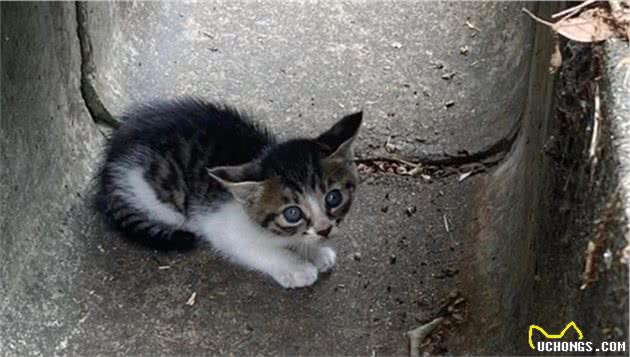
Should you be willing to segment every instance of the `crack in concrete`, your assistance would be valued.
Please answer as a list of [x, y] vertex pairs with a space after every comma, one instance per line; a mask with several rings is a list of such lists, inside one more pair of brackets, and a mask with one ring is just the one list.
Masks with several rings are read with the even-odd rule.
[[[505, 158], [510, 151], [520, 131], [521, 120], [518, 120], [510, 135], [506, 136], [487, 148], [478, 152], [453, 155], [446, 153], [435, 154], [417, 157], [407, 161], [394, 157], [383, 156], [373, 157], [358, 157], [354, 162], [375, 166], [374, 162], [393, 162], [404, 163], [408, 166], [422, 166], [422, 173], [429, 173], [434, 176], [445, 177], [460, 174], [464, 171], [470, 171], [472, 175], [484, 172], [488, 169], [495, 166]], [[93, 53], [91, 40], [87, 30], [88, 11], [86, 2], [76, 1], [77, 33], [79, 39], [81, 56], [81, 77], [80, 90], [87, 108], [94, 122], [116, 130], [122, 124], [113, 117], [100, 98], [96, 90], [95, 81], [96, 66], [93, 59]]]
[[107, 109], [101, 100], [97, 92], [94, 84], [94, 80], [96, 69], [93, 59], [92, 52], [92, 46], [90, 38], [87, 32], [87, 23], [88, 13], [87, 4], [83, 2], [76, 2], [77, 34], [79, 39], [81, 58], [81, 70], [80, 91], [89, 113], [95, 123], [104, 125], [115, 129], [120, 126], [120, 122], [115, 119]]
[[[521, 119], [516, 124], [511, 134], [499, 140], [492, 145], [485, 149], [474, 153], [467, 153], [459, 155], [451, 155], [447, 153], [422, 157], [417, 157], [411, 160], [406, 160], [393, 157], [384, 156], [372, 157], [358, 157], [354, 161], [359, 164], [365, 164], [371, 166], [378, 166], [377, 162], [385, 162], [405, 165], [407, 170], [417, 167], [422, 167], [421, 173], [427, 173], [433, 176], [444, 177], [460, 174], [464, 171], [470, 171], [472, 175], [484, 172], [502, 162], [511, 151], [520, 131]], [[403, 176], [409, 176], [409, 174], [401, 174], [394, 172], [393, 173]], [[377, 170], [379, 173], [383, 170]]]

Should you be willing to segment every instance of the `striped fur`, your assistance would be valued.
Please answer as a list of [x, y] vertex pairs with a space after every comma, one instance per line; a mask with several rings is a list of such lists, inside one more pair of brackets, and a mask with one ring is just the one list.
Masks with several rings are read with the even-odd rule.
[[[277, 271], [284, 265], [289, 265], [293, 259], [266, 246], [286, 247], [317, 242], [334, 235], [338, 224], [350, 209], [357, 180], [350, 145], [356, 136], [361, 120], [361, 112], [347, 117], [318, 137], [311, 139], [295, 139], [280, 143], [261, 126], [233, 109], [192, 99], [150, 105], [138, 108], [123, 117], [121, 126], [113, 135], [106, 150], [104, 161], [97, 177], [97, 198], [100, 209], [113, 226], [135, 241], [157, 248], [189, 249], [200, 241], [206, 241], [227, 257], [251, 268], [266, 271], [285, 286], [301, 286], [312, 277], [311, 268], [300, 266], [308, 272], [297, 274]], [[279, 264], [271, 265], [239, 251], [259, 242]], [[304, 217], [298, 224], [290, 224], [283, 217], [283, 209], [291, 205], [300, 207]], [[339, 190], [343, 198], [341, 206], [329, 209], [323, 201], [330, 190]], [[334, 251], [323, 249], [313, 259], [327, 266], [334, 264]], [[218, 223], [218, 218], [230, 220], [230, 224]], [[259, 237], [242, 237], [248, 233]]]

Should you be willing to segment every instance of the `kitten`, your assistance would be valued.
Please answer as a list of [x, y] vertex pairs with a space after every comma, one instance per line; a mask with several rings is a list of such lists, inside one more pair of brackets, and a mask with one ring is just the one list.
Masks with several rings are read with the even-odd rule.
[[189, 248], [200, 240], [209, 242], [216, 251], [234, 263], [267, 274], [285, 288], [309, 287], [318, 279], [318, 272], [330, 271], [336, 263], [336, 253], [327, 243], [338, 233], [338, 226], [350, 209], [358, 178], [353, 162], [352, 142], [356, 138], [362, 119], [362, 112], [346, 116], [326, 132], [313, 139], [302, 138], [279, 142], [264, 128], [232, 109], [191, 99], [139, 108], [122, 118], [123, 124], [113, 135], [106, 152], [106, 157], [97, 180], [99, 206], [113, 225], [134, 240], [160, 248]]

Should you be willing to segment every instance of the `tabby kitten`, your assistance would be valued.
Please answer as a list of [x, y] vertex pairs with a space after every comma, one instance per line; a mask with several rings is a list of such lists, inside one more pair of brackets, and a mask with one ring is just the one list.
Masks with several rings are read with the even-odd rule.
[[350, 208], [358, 179], [351, 146], [362, 120], [362, 112], [346, 116], [326, 132], [313, 139], [302, 138], [279, 142], [262, 127], [232, 109], [191, 99], [138, 108], [121, 119], [123, 123], [111, 138], [97, 182], [99, 206], [115, 227], [137, 241], [161, 248], [188, 248], [200, 240], [209, 242], [214, 249], [228, 259], [242, 266], [268, 274], [285, 288], [309, 287], [318, 279], [318, 273], [330, 270], [336, 263], [336, 253], [328, 244]]

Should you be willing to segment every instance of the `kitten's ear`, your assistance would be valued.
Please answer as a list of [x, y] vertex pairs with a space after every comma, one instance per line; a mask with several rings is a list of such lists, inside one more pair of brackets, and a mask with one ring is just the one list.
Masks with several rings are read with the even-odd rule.
[[362, 111], [345, 116], [331, 128], [319, 136], [316, 140], [318, 142], [326, 148], [327, 158], [337, 158], [347, 160], [352, 160], [353, 158], [352, 144], [358, 133], [362, 121], [363, 113]]
[[221, 183], [227, 190], [231, 192], [238, 201], [243, 202], [251, 202], [259, 195], [262, 190], [264, 182], [262, 175], [262, 170], [259, 162], [253, 161], [245, 164], [234, 166], [223, 166], [207, 169], [209, 176]]

